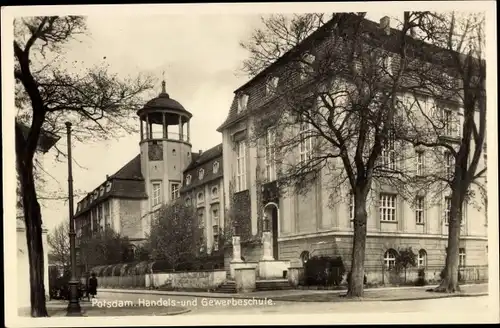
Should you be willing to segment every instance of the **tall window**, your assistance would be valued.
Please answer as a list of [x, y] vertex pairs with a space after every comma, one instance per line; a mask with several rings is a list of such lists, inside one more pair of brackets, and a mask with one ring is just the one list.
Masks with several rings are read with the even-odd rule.
[[174, 200], [180, 197], [180, 193], [179, 192], [180, 188], [180, 184], [178, 183], [171, 183], [171, 200]]
[[103, 207], [102, 203], [97, 206], [97, 213], [98, 221], [100, 228], [102, 228], [104, 227], [103, 216]]
[[213, 208], [212, 211], [212, 223], [213, 225], [217, 225], [218, 227], [219, 221], [219, 213], [218, 208]]
[[423, 224], [424, 222], [424, 197], [416, 197], [415, 204], [415, 211], [416, 223], [419, 224]]
[[424, 151], [417, 151], [416, 154], [416, 172], [417, 176], [423, 176], [424, 174], [425, 166], [425, 162]]
[[444, 216], [445, 224], [447, 224], [450, 222], [451, 210], [451, 197], [445, 197], [444, 210]]
[[396, 221], [396, 195], [386, 194], [381, 194], [380, 197], [380, 220], [383, 221]]
[[382, 151], [382, 164], [385, 169], [389, 170], [393, 170], [397, 167], [396, 166], [395, 141], [392, 135], [387, 139], [386, 145], [385, 145], [383, 150]]
[[110, 226], [110, 205], [109, 201], [105, 201], [103, 205], [104, 217], [104, 223], [106, 227]]
[[395, 267], [396, 259], [396, 251], [392, 249], [387, 250], [384, 255], [384, 260], [385, 268], [389, 270], [393, 269]]
[[270, 77], [267, 82], [266, 85], [266, 95], [269, 95], [267, 96], [274, 94], [277, 89], [278, 85], [279, 79], [278, 77]]
[[423, 249], [421, 249], [418, 254], [418, 256], [417, 263], [419, 268], [423, 268], [427, 266], [427, 254], [425, 250]]
[[246, 149], [245, 142], [241, 141], [237, 143], [236, 148], [237, 154], [237, 158], [236, 163], [237, 161], [236, 183], [236, 192], [242, 191], [246, 189]]
[[445, 110], [444, 113], [444, 118], [443, 116], [444, 122], [443, 121], [444, 126], [444, 130], [446, 136], [452, 136], [453, 134], [453, 114], [451, 110]]
[[300, 132], [299, 130], [300, 136], [300, 143], [299, 147], [300, 159], [301, 162], [305, 162], [311, 159], [312, 157], [313, 140], [312, 135], [312, 131], [311, 124], [309, 123], [304, 123], [304, 122], [300, 124]]
[[161, 182], [154, 182], [152, 185], [152, 206], [155, 206], [160, 204], [161, 202]]
[[454, 171], [454, 160], [453, 156], [450, 152], [446, 151], [444, 154], [445, 170], [446, 175], [448, 178], [452, 176]]
[[266, 168], [266, 174], [268, 181], [272, 181], [276, 180], [276, 170], [275, 145], [275, 128], [268, 128], [266, 136], [266, 156], [265, 160]]
[[466, 263], [466, 252], [465, 248], [459, 248], [459, 266], [461, 267], [465, 267]]

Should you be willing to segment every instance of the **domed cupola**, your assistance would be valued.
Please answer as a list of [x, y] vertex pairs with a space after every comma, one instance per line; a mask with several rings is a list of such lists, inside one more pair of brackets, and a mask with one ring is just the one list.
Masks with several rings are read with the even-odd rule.
[[[145, 104], [144, 107], [137, 111], [137, 115], [139, 116], [141, 125], [141, 141], [156, 139], [165, 139], [189, 142], [190, 138], [189, 128], [189, 124], [192, 114], [188, 111], [177, 101], [171, 98], [166, 91], [166, 84], [164, 80], [162, 83], [162, 91], [158, 97], [152, 99]], [[187, 125], [187, 132], [183, 129]]]

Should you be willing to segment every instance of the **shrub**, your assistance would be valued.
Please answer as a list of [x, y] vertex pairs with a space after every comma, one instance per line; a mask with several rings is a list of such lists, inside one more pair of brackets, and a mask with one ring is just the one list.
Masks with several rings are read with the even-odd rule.
[[162, 272], [166, 272], [170, 271], [174, 269], [173, 265], [167, 260], [158, 260], [160, 261], [155, 261], [152, 266], [152, 269], [153, 273]]
[[305, 277], [305, 281], [306, 285], [321, 285], [325, 286], [330, 285], [340, 285], [343, 276], [345, 272], [345, 268], [341, 257], [322, 257], [314, 256], [309, 259], [305, 264], [304, 271]]
[[422, 268], [418, 270], [418, 277], [415, 283], [416, 286], [423, 286], [427, 285], [427, 282], [425, 278], [425, 269]]
[[[443, 281], [445, 274], [445, 269], [443, 268], [440, 274], [441, 281], [442, 279]], [[460, 282], [462, 281], [462, 277], [460, 271], [458, 271], [458, 281]]]

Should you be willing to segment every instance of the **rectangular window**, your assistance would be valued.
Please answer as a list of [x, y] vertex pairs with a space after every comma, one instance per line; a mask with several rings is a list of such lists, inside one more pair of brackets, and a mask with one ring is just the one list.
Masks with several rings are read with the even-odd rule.
[[424, 197], [417, 197], [415, 201], [415, 212], [416, 224], [424, 224]]
[[300, 142], [299, 146], [300, 160], [301, 163], [311, 160], [312, 156], [313, 145], [312, 128], [310, 123], [306, 123], [302, 122], [300, 125], [300, 129], [299, 134]]
[[160, 204], [161, 202], [161, 182], [155, 182], [153, 183], [152, 184], [152, 206], [156, 206]]
[[219, 221], [219, 213], [217, 208], [213, 208], [215, 209], [212, 209], [212, 225], [217, 225], [218, 227]]
[[424, 151], [417, 151], [416, 154], [416, 175], [419, 176], [423, 176], [424, 174], [425, 166], [425, 162]]
[[466, 263], [466, 252], [465, 248], [459, 248], [459, 266], [461, 267], [465, 267]]
[[445, 136], [454, 137], [458, 135], [458, 128], [456, 120], [456, 118], [453, 111], [451, 110], [446, 110], [445, 108], [444, 113], [444, 123], [443, 121], [444, 126], [444, 130]]
[[349, 195], [349, 218], [351, 222], [354, 220], [355, 216], [355, 211], [354, 213], [355, 207], [354, 193], [353, 195], [352, 191]]
[[180, 196], [179, 189], [180, 191], [180, 184], [178, 183], [171, 183], [171, 190], [170, 192], [171, 196], [171, 200], [174, 200], [179, 198]]
[[268, 128], [266, 136], [266, 158], [265, 162], [266, 166], [266, 176], [268, 181], [272, 181], [276, 180], [276, 169], [275, 146], [275, 128]]
[[381, 194], [380, 197], [380, 220], [382, 221], [395, 222], [396, 220], [396, 197], [395, 195], [387, 194]]
[[246, 146], [244, 141], [239, 141], [236, 146], [237, 156], [236, 163], [237, 161], [236, 183], [236, 192], [246, 190]]
[[109, 201], [106, 201], [104, 204], [104, 223], [106, 227], [110, 226], [110, 206]]
[[388, 139], [382, 151], [382, 164], [385, 170], [395, 170], [396, 166], [395, 142], [395, 141], [392, 135], [388, 138]]

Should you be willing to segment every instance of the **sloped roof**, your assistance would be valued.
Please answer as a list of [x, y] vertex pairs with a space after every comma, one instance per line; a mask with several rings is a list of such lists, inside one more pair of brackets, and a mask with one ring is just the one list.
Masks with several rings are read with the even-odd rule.
[[92, 208], [96, 205], [111, 197], [134, 199], [145, 199], [148, 197], [146, 192], [144, 180], [141, 171], [141, 159], [139, 154], [131, 160], [115, 173], [109, 177], [93, 191], [87, 194], [85, 198], [78, 202], [75, 216], [80, 215]]
[[[222, 159], [223, 161], [222, 143], [216, 146], [211, 148], [204, 152], [199, 156], [197, 160], [193, 160], [186, 170], [184, 172], [184, 184], [180, 191], [181, 193], [186, 192], [207, 183], [223, 177], [223, 166]], [[202, 168], [204, 170], [203, 179], [199, 180], [199, 172]], [[187, 181], [186, 178], [189, 174], [191, 176], [191, 180], [189, 185], [186, 184]], [[214, 166], [215, 162], [218, 162], [218, 170], [214, 173]]]

